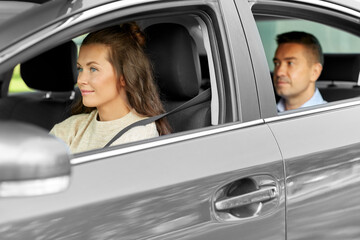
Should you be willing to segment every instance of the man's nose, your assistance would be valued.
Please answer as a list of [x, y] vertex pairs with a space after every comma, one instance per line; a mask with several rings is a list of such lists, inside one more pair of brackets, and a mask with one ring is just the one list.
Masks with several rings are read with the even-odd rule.
[[281, 63], [279, 63], [278, 66], [275, 67], [275, 69], [274, 73], [276, 77], [284, 76], [286, 73], [286, 65]]

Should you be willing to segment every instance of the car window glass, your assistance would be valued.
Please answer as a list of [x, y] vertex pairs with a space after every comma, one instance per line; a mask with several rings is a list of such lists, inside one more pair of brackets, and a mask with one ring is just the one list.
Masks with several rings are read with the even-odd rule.
[[277, 45], [275, 40], [277, 35], [285, 32], [294, 31], [303, 31], [308, 32], [317, 37], [321, 44], [324, 53], [360, 53], [360, 38], [356, 36], [336, 28], [331, 27], [326, 25], [310, 21], [298, 19], [277, 19], [273, 20], [257, 20], [256, 22], [263, 44], [269, 66], [272, 71], [274, 67], [273, 58]]
[[[144, 49], [150, 60], [154, 70], [155, 81], [159, 89], [160, 97], [166, 113], [186, 102], [210, 87], [209, 69], [206, 49], [203, 36], [204, 32], [202, 29], [206, 25], [201, 26], [198, 19], [190, 19], [182, 17], [164, 18], [147, 20], [146, 19], [136, 22], [144, 31], [147, 39], [145, 48]], [[167, 119], [171, 127], [173, 133], [191, 130], [212, 125], [210, 110], [210, 98], [209, 101], [201, 106], [184, 110], [180, 115], [176, 114], [168, 116]], [[181, 85], [186, 80], [176, 75], [175, 66], [178, 68], [180, 62], [186, 59], [189, 59], [181, 64], [189, 70], [185, 75], [187, 75], [187, 88], [193, 88], [196, 86], [195, 92], [187, 90], [181, 90]], [[86, 35], [81, 35], [73, 40], [79, 48]], [[185, 44], [176, 40], [171, 35], [180, 34], [185, 37], [182, 41], [189, 42]], [[183, 55], [182, 52], [192, 51], [190, 59], [188, 54]], [[189, 74], [190, 71], [194, 71], [191, 77]], [[78, 85], [81, 91], [81, 84]], [[182, 72], [181, 67], [178, 71]], [[184, 18], [187, 21], [183, 22]]]
[[[12, 77], [9, 84], [8, 93], [10, 95], [19, 93], [34, 92], [38, 90], [30, 88], [29, 88], [24, 81], [21, 76], [20, 69], [20, 64], [19, 64], [14, 68]], [[85, 34], [72, 39], [72, 41], [76, 43], [77, 49], [78, 52], [83, 40], [86, 36], [86, 34]]]
[[[324, 56], [324, 61], [321, 74], [317, 80], [316, 85], [323, 99], [328, 103], [340, 100], [348, 99], [360, 96], [358, 65], [360, 57], [360, 38], [343, 30], [312, 21], [300, 19], [295, 19], [269, 16], [267, 17], [255, 15], [257, 25], [264, 48], [267, 60], [273, 79], [274, 64], [273, 59], [277, 46], [276, 39], [278, 34], [294, 31], [304, 32], [309, 33], [316, 37], [320, 43]], [[282, 101], [280, 96], [276, 94], [276, 102]], [[276, 87], [274, 84], [275, 94], [277, 92]], [[325, 106], [323, 104], [315, 106]]]
[[[185, 15], [137, 20], [138, 25], [144, 30], [148, 39], [154, 40], [156, 35], [151, 36], [150, 28], [158, 28], [155, 33], [165, 37], [172, 34], [162, 29], [172, 30], [174, 26], [180, 29], [187, 42], [184, 46], [184, 41], [178, 41], [177, 37], [169, 36], [170, 41], [176, 41], [172, 43], [163, 42], [163, 37], [156, 40], [161, 42], [152, 45], [156, 46], [152, 53], [149, 41], [144, 49], [149, 58], [154, 69], [155, 81], [160, 93], [160, 99], [164, 106], [165, 111], [168, 112], [186, 102], [210, 88], [214, 97], [208, 97], [206, 101], [184, 110], [179, 114], [175, 114], [167, 117], [173, 133], [193, 130], [218, 124], [219, 105], [215, 87], [217, 79], [208, 72], [215, 72], [211, 63], [215, 57], [211, 55], [212, 48], [210, 41], [208, 26], [201, 17], [190, 15]], [[68, 82], [63, 77], [63, 72], [68, 70], [70, 61], [63, 61], [57, 60], [50, 66], [38, 66], [37, 62], [47, 65], [56, 54], [60, 54], [58, 59], [64, 59], [65, 54], [61, 54], [61, 47], [69, 42], [75, 43], [78, 56], [82, 42], [88, 33], [73, 37], [70, 41], [65, 41], [44, 52], [27, 60], [22, 64], [26, 63], [28, 76], [30, 75], [31, 84], [35, 89], [27, 87], [20, 75], [20, 64], [16, 66], [9, 88], [8, 95], [9, 102], [20, 103], [14, 112], [21, 111], [21, 120], [44, 128], [50, 131], [56, 123], [60, 123], [72, 115], [74, 102], [81, 99], [81, 92], [76, 83], [73, 91], [61, 90], [64, 85], [60, 82]], [[43, 74], [40, 81], [37, 80], [37, 74]], [[103, 147], [105, 144], [89, 150], [95, 150]], [[42, 73], [42, 68], [47, 68], [46, 74]], [[114, 22], [113, 25], [120, 25], [122, 22]], [[61, 89], [55, 89], [57, 85], [61, 85]], [[23, 75], [28, 84], [29, 78]], [[52, 74], [60, 69], [62, 70], [54, 75]], [[33, 114], [24, 114], [24, 112], [33, 112]], [[172, 83], [161, 83], [165, 80]], [[172, 44], [178, 44], [173, 49]], [[100, 29], [93, 27], [93, 31]], [[168, 50], [175, 50], [169, 54]], [[177, 70], [183, 73], [178, 74]], [[183, 83], [186, 87], [182, 88]], [[65, 141], [66, 139], [58, 137]]]
[[16, 93], [31, 92], [35, 91], [35, 90], [28, 87], [23, 80], [20, 73], [20, 65], [17, 65], [14, 69], [12, 77], [10, 81], [8, 92], [9, 95]]

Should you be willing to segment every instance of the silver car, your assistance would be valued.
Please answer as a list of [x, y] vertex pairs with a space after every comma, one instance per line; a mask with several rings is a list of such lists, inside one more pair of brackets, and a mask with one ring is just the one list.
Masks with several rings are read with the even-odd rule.
[[[360, 34], [360, 2], [356, 0], [294, 0], [290, 1], [276, 0], [105, 0], [101, 1], [85, 0], [41, 0], [37, 1], [0, 1], [0, 239], [47, 239], [207, 239], [286, 240], [315, 239], [337, 240], [360, 239]], [[154, 66], [155, 73], [167, 111], [187, 102], [210, 90], [211, 96], [167, 117], [175, 132], [157, 138], [79, 153], [71, 154], [63, 142], [48, 134], [53, 125], [69, 116], [72, 102], [80, 96], [76, 84], [76, 68], [77, 49], [86, 33], [126, 21], [136, 21], [144, 30], [151, 41], [147, 47]], [[328, 103], [316, 106], [278, 113], [271, 76], [276, 34], [289, 30], [302, 30], [314, 32], [324, 47], [325, 57], [324, 72], [317, 85]]]

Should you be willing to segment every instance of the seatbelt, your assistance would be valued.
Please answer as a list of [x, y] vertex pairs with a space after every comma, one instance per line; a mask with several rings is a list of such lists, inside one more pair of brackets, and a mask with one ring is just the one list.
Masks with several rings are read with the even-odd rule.
[[155, 116], [140, 120], [129, 125], [116, 134], [104, 147], [104, 148], [108, 147], [114, 142], [118, 139], [126, 132], [132, 128], [135, 127], [140, 126], [144, 126], [151, 123], [156, 121], [162, 118], [170, 115], [183, 110], [191, 107], [204, 102], [208, 100], [210, 100], [211, 94], [211, 89], [209, 88], [190, 100], [175, 108], [168, 112]]

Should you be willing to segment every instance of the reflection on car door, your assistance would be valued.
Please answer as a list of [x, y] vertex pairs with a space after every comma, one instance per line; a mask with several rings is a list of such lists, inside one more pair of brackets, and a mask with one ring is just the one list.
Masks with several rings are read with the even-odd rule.
[[320, 113], [306, 115], [292, 119], [290, 113], [285, 119], [272, 122], [270, 126], [278, 142], [285, 160], [287, 197], [287, 239], [291, 240], [308, 239], [360, 239], [360, 207], [359, 203], [360, 197], [360, 137], [358, 133], [360, 118], [360, 105], [355, 105]]
[[[73, 180], [70, 189], [61, 194], [32, 198], [10, 199], [0, 199], [0, 231], [1, 239], [115, 239], [254, 239], [285, 239], [285, 215], [283, 162], [277, 145], [269, 128], [259, 120], [254, 122], [224, 126], [186, 135], [163, 139], [138, 145], [132, 144], [128, 147], [85, 155], [74, 159]], [[226, 204], [225, 199], [233, 201], [238, 197], [236, 204], [246, 204], [237, 208]]]

